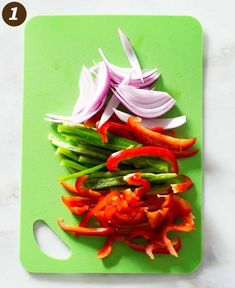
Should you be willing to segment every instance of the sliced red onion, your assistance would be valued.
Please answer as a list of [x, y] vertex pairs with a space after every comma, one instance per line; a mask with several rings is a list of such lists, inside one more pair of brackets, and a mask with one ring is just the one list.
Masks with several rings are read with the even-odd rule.
[[98, 64], [97, 72], [97, 76], [94, 80], [91, 74], [91, 71], [85, 67], [83, 67], [79, 83], [80, 95], [74, 107], [72, 116], [64, 116], [51, 114], [47, 114], [46, 120], [59, 123], [66, 121], [66, 125], [74, 125], [82, 122], [88, 119], [94, 115], [102, 108], [105, 103], [105, 100], [110, 87], [110, 77], [108, 69], [104, 61], [103, 61]]
[[94, 81], [91, 74], [89, 70], [84, 66], [82, 69], [81, 76], [79, 82], [80, 94], [75, 105], [73, 109], [73, 115], [77, 114], [83, 110], [86, 106], [87, 103], [89, 103], [91, 96], [92, 98], [92, 93], [93, 93], [95, 89], [94, 85]]
[[[176, 128], [182, 126], [185, 122], [186, 124], [186, 116], [185, 115], [181, 116], [172, 118], [168, 118], [148, 119], [142, 119], [141, 126], [142, 124], [145, 128], [149, 128], [150, 129], [156, 127], [161, 127], [166, 130]], [[126, 123], [128, 122], [128, 118], [130, 117], [134, 117], [136, 115], [132, 115], [121, 111], [116, 109], [113, 109], [118, 118], [122, 121]]]
[[[134, 87], [130, 87], [125, 85], [120, 85], [114, 90], [113, 88], [112, 90], [115, 95], [125, 107], [135, 114], [143, 118], [155, 118], [160, 116], [169, 111], [173, 107], [176, 102], [168, 93], [164, 92], [149, 90], [138, 89]], [[145, 99], [146, 104], [144, 106], [141, 102]]]
[[[104, 111], [99, 122], [98, 127], [99, 129], [113, 114], [114, 113], [113, 108], [117, 108], [120, 103], [120, 101], [114, 94], [111, 98]], [[131, 76], [131, 74], [130, 74], [126, 76], [120, 84], [121, 85], [125, 85], [129, 83]]]
[[120, 103], [119, 99], [118, 99], [114, 94], [111, 98], [104, 111], [99, 122], [98, 127], [99, 128], [112, 116], [113, 112], [113, 108], [117, 108]]
[[123, 48], [126, 54], [130, 64], [135, 72], [136, 74], [142, 82], [142, 83], [144, 82], [143, 79], [142, 71], [138, 60], [134, 50], [130, 42], [130, 41], [123, 31], [119, 28], [118, 29], [118, 30], [121, 42], [123, 46]]
[[102, 50], [100, 48], [99, 51], [102, 58], [105, 62], [109, 69], [111, 78], [111, 85], [113, 86], [116, 84], [120, 84], [125, 77], [132, 72], [132, 76], [129, 85], [139, 88], [143, 88], [147, 87], [151, 85], [159, 78], [160, 74], [157, 69], [147, 70], [142, 70], [143, 83], [141, 80], [134, 70], [131, 68], [126, 68], [120, 67], [110, 63], [105, 56]]

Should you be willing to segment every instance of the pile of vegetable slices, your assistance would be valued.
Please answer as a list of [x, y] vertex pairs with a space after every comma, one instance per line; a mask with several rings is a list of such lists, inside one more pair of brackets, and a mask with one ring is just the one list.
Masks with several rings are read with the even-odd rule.
[[200, 150], [192, 148], [197, 138], [183, 139], [178, 138], [174, 129], [186, 123], [186, 115], [173, 118], [156, 118], [168, 112], [177, 102], [166, 92], [156, 91], [152, 86], [160, 75], [157, 69], [146, 70], [142, 69], [132, 46], [126, 35], [119, 29], [119, 34], [122, 45], [130, 63], [131, 67], [125, 68], [117, 66], [109, 62], [100, 48], [102, 61], [89, 68], [83, 66], [79, 82], [80, 94], [73, 108], [71, 116], [48, 114], [46, 120], [57, 123], [58, 134], [49, 134], [49, 139], [57, 148], [56, 153], [61, 165], [66, 166], [70, 173], [59, 178], [60, 184], [71, 194], [62, 196], [62, 200], [66, 207], [74, 214], [78, 216], [78, 225], [69, 225], [64, 223], [62, 218], [58, 219], [58, 223], [62, 229], [76, 235], [97, 236], [106, 237], [105, 243], [98, 253], [99, 258], [105, 258], [111, 253], [115, 241], [122, 241], [131, 248], [146, 253], [152, 260], [155, 254], [169, 254], [176, 256], [181, 247], [180, 238], [171, 239], [167, 233], [171, 231], [189, 232], [195, 229], [194, 218], [191, 205], [183, 198], [179, 194], [189, 189], [193, 184], [191, 179], [183, 174], [179, 174], [178, 159], [192, 156]]

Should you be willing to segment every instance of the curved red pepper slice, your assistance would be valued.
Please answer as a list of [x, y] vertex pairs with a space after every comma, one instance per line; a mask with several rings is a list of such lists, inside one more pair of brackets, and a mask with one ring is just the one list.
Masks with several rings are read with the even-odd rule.
[[145, 179], [141, 177], [141, 173], [132, 173], [134, 174], [129, 174], [123, 177], [123, 178], [129, 185], [140, 186], [142, 186], [135, 189], [134, 193], [136, 197], [140, 198], [145, 194], [148, 192], [151, 187], [151, 184]]
[[114, 233], [114, 232], [113, 228], [109, 227], [105, 227], [89, 228], [77, 226], [72, 225], [68, 225], [64, 223], [62, 218], [58, 218], [58, 223], [63, 230], [66, 231], [72, 232], [78, 235], [97, 236], [103, 236], [108, 235]]
[[125, 124], [123, 124], [111, 121], [107, 121], [99, 128], [97, 128], [97, 130], [101, 136], [102, 138], [102, 142], [106, 143], [107, 142], [108, 142], [107, 132], [109, 131], [111, 133], [128, 138], [129, 139], [133, 139], [134, 137], [133, 138], [132, 128]]
[[160, 134], [164, 133], [164, 129], [161, 127], [157, 126], [150, 129], [150, 130], [155, 132], [162, 133]]
[[120, 162], [126, 159], [143, 156], [151, 156], [160, 158], [168, 162], [171, 166], [171, 172], [176, 173], [178, 173], [178, 164], [176, 158], [172, 152], [167, 149], [161, 148], [162, 147], [150, 146], [147, 146], [143, 147], [129, 148], [122, 150], [121, 150], [110, 155], [110, 156], [107, 160], [106, 167], [107, 165], [107, 169], [111, 171], [118, 170], [118, 166]]
[[[159, 236], [147, 230], [136, 230], [129, 234], [130, 235], [126, 241], [126, 244], [133, 249], [139, 251], [146, 253], [152, 260], [153, 258], [153, 254], [169, 254], [169, 251], [166, 246], [164, 242], [158, 240]], [[169, 240], [171, 241], [171, 245], [174, 247], [175, 251], [179, 251], [181, 247], [181, 242], [179, 238], [175, 239], [177, 240]], [[141, 237], [147, 240], [149, 240], [149, 242], [146, 246], [134, 243], [132, 240], [139, 237]]]
[[177, 178], [185, 182], [174, 184], [169, 185], [171, 186], [172, 190], [175, 194], [184, 192], [185, 191], [191, 188], [193, 184], [192, 180], [187, 176], [183, 175], [178, 175]]
[[79, 225], [80, 227], [84, 227], [87, 226], [88, 223], [92, 216], [96, 216], [96, 214], [100, 212], [100, 210], [104, 208], [109, 201], [114, 197], [118, 197], [119, 193], [115, 192], [111, 192], [102, 198], [101, 196], [97, 203], [95, 207], [90, 210], [84, 217], [81, 221]]
[[83, 214], [89, 210], [89, 206], [87, 205], [85, 205], [81, 207], [68, 207], [68, 208], [73, 214], [78, 215], [78, 216]]
[[88, 189], [84, 187], [83, 186], [84, 181], [87, 179], [87, 176], [81, 176], [76, 179], [75, 186], [77, 192], [76, 193], [83, 196], [95, 197], [96, 198], [101, 196], [100, 192], [95, 191], [91, 189]]
[[142, 143], [146, 145], [157, 146], [161, 145], [163, 147], [179, 150], [179, 151], [188, 149], [189, 148], [196, 142], [196, 138], [186, 139], [181, 139], [169, 136], [146, 128], [141, 125], [141, 118], [137, 117], [129, 117], [128, 122], [129, 125], [132, 129], [132, 131], [138, 140]]
[[[177, 253], [175, 250], [171, 240], [168, 238], [167, 233], [171, 231], [176, 231], [187, 232], [191, 231], [195, 229], [194, 221], [194, 217], [192, 213], [191, 214], [192, 209], [189, 203], [181, 197], [175, 195], [171, 198], [171, 202], [170, 204], [172, 208], [171, 211], [174, 215], [172, 215], [171, 223], [165, 226], [162, 232], [162, 239], [166, 246], [166, 247], [172, 256], [178, 257]], [[183, 220], [183, 224], [176, 224], [172, 223], [175, 219], [179, 218], [180, 216]]]
[[86, 197], [76, 196], [66, 195], [62, 195], [62, 200], [64, 204], [68, 207], [84, 206], [82, 205], [86, 204], [91, 204], [97, 202], [94, 199]]
[[177, 194], [186, 191], [192, 187], [193, 183], [191, 179], [187, 176], [183, 175], [179, 175], [178, 174], [177, 179], [184, 181], [181, 183], [171, 184], [163, 185], [159, 187], [156, 188], [154, 187], [151, 188], [151, 193], [154, 193], [160, 195], [164, 195], [172, 193]]
[[76, 187], [73, 185], [69, 183], [64, 181], [64, 182], [59, 183], [68, 191], [73, 193], [77, 193]]
[[156, 211], [151, 212], [147, 211], [146, 210], [146, 215], [147, 215], [150, 226], [154, 229], [158, 227], [158, 225], [165, 221], [168, 215], [169, 208], [163, 208]]
[[197, 149], [191, 149], [193, 150], [178, 151], [173, 151], [173, 152], [177, 159], [178, 158], [187, 158], [192, 156], [196, 154], [201, 150]]
[[[169, 254], [169, 253], [168, 249], [161, 244], [159, 246], [159, 243], [155, 241], [152, 241], [146, 246], [145, 251], [148, 256], [153, 260], [154, 258], [154, 254]], [[180, 250], [181, 246], [181, 242], [180, 238], [175, 239], [177, 240], [171, 240], [171, 245], [175, 248], [173, 249], [177, 252]]]
[[104, 245], [99, 251], [97, 257], [100, 259], [102, 259], [108, 256], [112, 251], [112, 247], [115, 240], [115, 237], [112, 235], [108, 237]]
[[80, 215], [88, 211], [90, 206], [95, 204], [95, 203], [94, 199], [90, 198], [77, 196], [63, 195], [62, 198], [63, 203], [64, 203], [71, 212], [77, 215]]

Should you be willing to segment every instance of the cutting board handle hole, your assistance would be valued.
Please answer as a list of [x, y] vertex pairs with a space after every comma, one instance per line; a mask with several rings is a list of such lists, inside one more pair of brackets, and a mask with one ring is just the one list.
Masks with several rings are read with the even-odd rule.
[[37, 220], [36, 222], [35, 220], [33, 227], [33, 231], [36, 242], [40, 248], [46, 255], [53, 258], [58, 259], [64, 260], [69, 258], [71, 255], [71, 250], [56, 234], [47, 224], [45, 221], [41, 220]]

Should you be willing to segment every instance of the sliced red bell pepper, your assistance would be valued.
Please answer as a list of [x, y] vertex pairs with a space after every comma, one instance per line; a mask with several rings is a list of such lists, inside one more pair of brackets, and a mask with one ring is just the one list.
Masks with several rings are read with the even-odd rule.
[[103, 236], [112, 234], [114, 232], [113, 228], [109, 227], [105, 227], [89, 228], [77, 226], [72, 225], [68, 225], [64, 223], [62, 218], [58, 218], [58, 223], [63, 230], [66, 231], [72, 232], [78, 235], [97, 236]]
[[85, 204], [91, 204], [97, 202], [94, 199], [86, 197], [76, 196], [66, 195], [62, 195], [62, 200], [64, 204], [68, 207], [72, 207], [83, 206]]
[[96, 123], [99, 121], [103, 113], [103, 109], [100, 110], [100, 111], [93, 116], [87, 120], [84, 121], [83, 125], [86, 127], [96, 127]]
[[77, 193], [76, 187], [73, 185], [69, 183], [64, 181], [64, 182], [59, 183], [68, 191], [73, 193]]
[[146, 212], [147, 217], [151, 227], [154, 229], [158, 227], [158, 225], [165, 221], [168, 215], [169, 208], [163, 208], [156, 211], [151, 212], [147, 211]]
[[174, 184], [172, 184], [170, 185], [174, 193], [177, 194], [175, 193], [180, 193], [185, 191], [191, 188], [193, 184], [192, 180], [187, 176], [183, 175], [179, 175], [176, 177], [180, 180], [181, 180], [185, 182]]
[[178, 158], [187, 158], [192, 156], [196, 154], [201, 150], [197, 149], [193, 149], [191, 150], [177, 151], [173, 151], [173, 152], [177, 159]]
[[[154, 241], [152, 241], [146, 246], [145, 251], [148, 256], [153, 260], [154, 258], [154, 254], [169, 254], [169, 252], [167, 248], [161, 245], [160, 245]], [[177, 253], [180, 249], [181, 247], [181, 242], [180, 238], [175, 239], [177, 240], [171, 240], [171, 243], [174, 248], [174, 249]]]
[[179, 151], [188, 149], [189, 148], [196, 142], [196, 138], [186, 139], [181, 139], [162, 134], [158, 132], [152, 131], [151, 130], [144, 127], [140, 124], [141, 122], [141, 118], [135, 117], [129, 117], [128, 122], [128, 123], [137, 139], [137, 140], [146, 145], [155, 146], [159, 146], [167, 148], [179, 150]]
[[124, 180], [130, 185], [137, 186], [141, 186], [137, 188], [136, 188], [134, 192], [135, 196], [139, 198], [140, 198], [150, 190], [151, 186], [150, 182], [145, 179], [141, 177], [141, 173], [131, 173], [133, 174], [129, 174], [123, 177]]
[[134, 139], [134, 136], [132, 132], [132, 128], [125, 124], [123, 124], [111, 121], [106, 121], [99, 129], [97, 126], [97, 131], [98, 131], [102, 138], [102, 142], [106, 143], [107, 142], [108, 142], [107, 132], [109, 131], [111, 133], [121, 136], [125, 137], [132, 140]]
[[110, 193], [103, 197], [100, 197], [99, 200], [94, 208], [91, 209], [84, 217], [81, 221], [79, 225], [80, 227], [84, 227], [88, 225], [89, 220], [94, 216], [96, 216], [96, 214], [100, 212], [100, 210], [104, 208], [110, 199], [111, 199], [118, 196], [118, 193], [116, 192], [110, 192]]
[[[130, 235], [126, 241], [126, 244], [132, 248], [132, 249], [146, 253], [152, 260], [153, 258], [153, 254], [169, 254], [169, 252], [164, 242], [162, 243], [161, 244], [159, 240], [157, 240], [160, 236], [153, 233], [147, 230], [136, 230], [132, 232], [131, 231]], [[174, 247], [175, 251], [179, 251], [181, 247], [181, 242], [179, 238], [175, 239], [177, 240], [170, 240], [173, 247]], [[134, 239], [140, 237], [150, 241], [149, 242], [146, 246], [144, 245], [137, 244], [133, 242]]]
[[[172, 241], [168, 238], [167, 233], [171, 231], [176, 231], [187, 232], [191, 231], [195, 229], [194, 221], [194, 217], [192, 213], [191, 214], [192, 209], [190, 205], [187, 201], [180, 197], [175, 195], [173, 195], [171, 199], [172, 199], [170, 204], [171, 206], [171, 213], [174, 214], [171, 218], [172, 218], [169, 224], [165, 226], [162, 232], [162, 239], [171, 255], [178, 257], [177, 253], [174, 248], [172, 244]], [[182, 224], [175, 224], [172, 222], [179, 218], [182, 218], [183, 222]]]
[[150, 193], [154, 193], [158, 195], [164, 195], [168, 194], [173, 193], [177, 194], [186, 191], [192, 187], [193, 183], [191, 179], [187, 176], [183, 175], [178, 175], [176, 179], [183, 181], [182, 183], [170, 184], [163, 185], [159, 187], [152, 187], [150, 191], [152, 192]]
[[77, 207], [68, 207], [68, 208], [73, 214], [77, 215], [81, 215], [88, 211], [89, 210], [89, 206], [87, 205], [83, 205], [85, 206]]
[[114, 170], [118, 170], [118, 164], [122, 161], [126, 159], [143, 156], [151, 156], [160, 158], [168, 162], [171, 166], [171, 172], [176, 173], [178, 173], [178, 164], [176, 159], [173, 153], [167, 149], [161, 148], [162, 147], [150, 146], [144, 146], [146, 147], [127, 148], [111, 154], [107, 161], [106, 165], [108, 170], [112, 171]]
[[164, 129], [162, 127], [156, 126], [158, 127], [154, 127], [149, 130], [156, 132], [163, 134], [164, 133]]
[[82, 176], [77, 178], [75, 183], [76, 191], [77, 191], [76, 193], [83, 196], [93, 197], [97, 198], [98, 196], [98, 199], [101, 195], [100, 192], [95, 191], [91, 189], [88, 189], [84, 187], [83, 186], [84, 181], [87, 179], [87, 176]]
[[108, 256], [112, 251], [112, 247], [115, 240], [115, 237], [112, 235], [110, 235], [107, 239], [104, 245], [99, 251], [97, 257], [100, 259], [102, 259]]
[[92, 198], [90, 198], [77, 196], [63, 195], [62, 198], [63, 203], [64, 203], [71, 212], [77, 215], [80, 215], [88, 211], [92, 204], [94, 207], [94, 204], [97, 202]]

